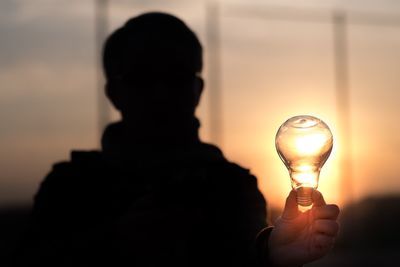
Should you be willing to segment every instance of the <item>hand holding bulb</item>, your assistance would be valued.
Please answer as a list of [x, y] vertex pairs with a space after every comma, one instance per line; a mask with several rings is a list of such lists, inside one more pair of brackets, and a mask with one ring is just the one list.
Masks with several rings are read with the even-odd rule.
[[292, 190], [287, 198], [283, 214], [277, 219], [271, 232], [267, 244], [267, 254], [270, 262], [275, 266], [300, 266], [325, 256], [332, 248], [339, 229], [339, 226], [336, 220], [339, 214], [339, 209], [337, 205], [331, 204], [326, 204], [322, 195], [319, 191], [313, 189], [312, 194], [313, 207], [305, 212], [301, 212], [298, 208], [296, 199], [297, 195], [296, 191]]
[[339, 212], [338, 205], [327, 205], [321, 193], [317, 190], [319, 175], [321, 168], [329, 156], [332, 149], [332, 135], [327, 125], [317, 118], [310, 116], [297, 116], [288, 120], [279, 128], [276, 138], [276, 146], [279, 155], [287, 167], [291, 178], [292, 190], [287, 198], [282, 216], [277, 219], [267, 241], [267, 252], [269, 260], [275, 266], [298, 266], [320, 258], [327, 254], [332, 247], [340, 225], [336, 222]]

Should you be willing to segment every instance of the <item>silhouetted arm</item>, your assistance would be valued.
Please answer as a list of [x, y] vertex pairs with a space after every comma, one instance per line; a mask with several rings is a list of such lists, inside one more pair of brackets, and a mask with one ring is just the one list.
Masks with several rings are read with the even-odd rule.
[[216, 200], [215, 213], [217, 221], [215, 235], [217, 235], [220, 243], [215, 244], [216, 247], [220, 246], [219, 251], [223, 254], [222, 259], [227, 259], [228, 266], [258, 266], [258, 261], [255, 241], [258, 233], [267, 226], [266, 220], [267, 216], [266, 211], [266, 203], [264, 198], [257, 186], [257, 180], [245, 170], [240, 168], [234, 168], [226, 173], [220, 175], [227, 175], [222, 179], [223, 183], [220, 186], [220, 192], [215, 193]]

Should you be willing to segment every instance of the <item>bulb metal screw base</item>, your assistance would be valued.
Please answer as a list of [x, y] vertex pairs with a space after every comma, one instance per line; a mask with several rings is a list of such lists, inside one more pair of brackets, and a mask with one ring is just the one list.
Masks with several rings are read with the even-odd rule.
[[314, 189], [311, 187], [300, 187], [296, 190], [297, 192], [297, 201], [298, 205], [305, 207], [310, 206], [313, 204], [312, 197], [312, 193]]

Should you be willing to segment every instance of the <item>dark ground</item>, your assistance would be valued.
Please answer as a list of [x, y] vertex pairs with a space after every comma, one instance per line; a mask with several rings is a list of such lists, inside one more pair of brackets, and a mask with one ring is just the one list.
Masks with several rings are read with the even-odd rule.
[[311, 267], [320, 267], [342, 266], [340, 267], [354, 266], [373, 267], [400, 266], [400, 196], [387, 196], [381, 197], [367, 198], [357, 203], [348, 206], [343, 209], [341, 214], [340, 221], [341, 229], [334, 250], [326, 257], [313, 263], [305, 265]]
[[[315, 262], [305, 265], [309, 267], [354, 266], [375, 267], [400, 266], [400, 196], [387, 196], [383, 197], [368, 198], [344, 208], [341, 213], [340, 220], [341, 230], [335, 247], [331, 253], [324, 258]], [[7, 266], [7, 261], [10, 254], [16, 246], [28, 224], [28, 219], [30, 211], [30, 207], [22, 206], [14, 206], [0, 209], [0, 266]]]

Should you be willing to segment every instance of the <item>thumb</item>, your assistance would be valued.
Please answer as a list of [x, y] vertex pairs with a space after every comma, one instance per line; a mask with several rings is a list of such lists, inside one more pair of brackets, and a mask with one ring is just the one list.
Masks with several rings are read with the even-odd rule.
[[317, 190], [313, 190], [312, 198], [313, 200], [313, 206], [318, 207], [325, 206], [326, 204], [324, 199], [321, 193]]
[[295, 190], [292, 190], [286, 199], [285, 207], [283, 212], [282, 217], [284, 219], [289, 219], [287, 220], [293, 219], [297, 217], [299, 213], [296, 197], [297, 197], [297, 194]]

